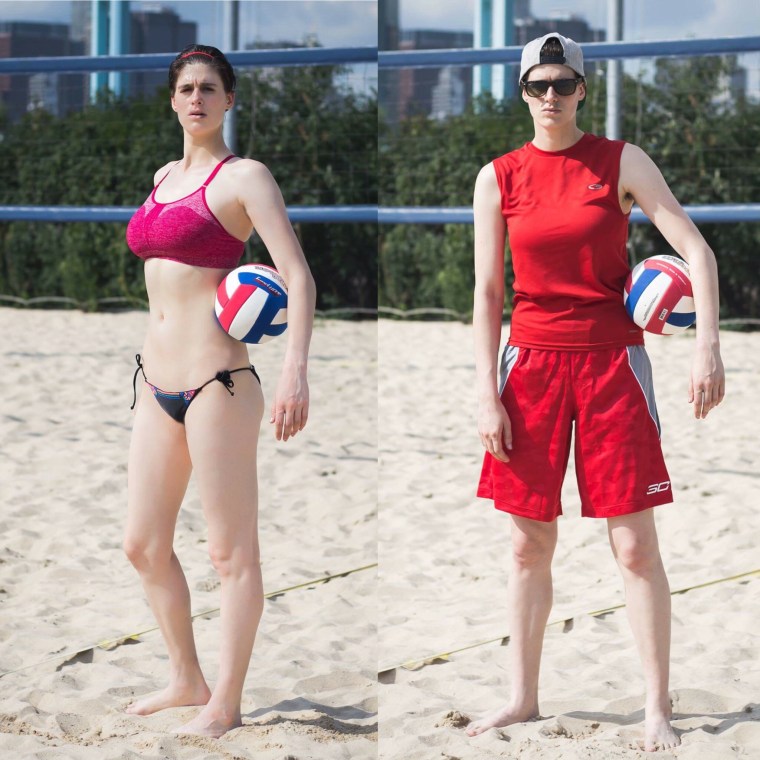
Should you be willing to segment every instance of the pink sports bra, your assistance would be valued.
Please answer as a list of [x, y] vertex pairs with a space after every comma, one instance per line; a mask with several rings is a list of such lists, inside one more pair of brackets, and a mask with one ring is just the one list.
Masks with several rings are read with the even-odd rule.
[[129, 248], [141, 259], [158, 258], [169, 259], [193, 266], [231, 269], [237, 266], [244, 250], [245, 244], [227, 232], [212, 212], [206, 202], [205, 189], [225, 163], [234, 156], [230, 155], [218, 164], [200, 188], [179, 200], [168, 203], [160, 203], [155, 200], [156, 191], [169, 172], [160, 180], [144, 203], [133, 215], [127, 227], [126, 238]]

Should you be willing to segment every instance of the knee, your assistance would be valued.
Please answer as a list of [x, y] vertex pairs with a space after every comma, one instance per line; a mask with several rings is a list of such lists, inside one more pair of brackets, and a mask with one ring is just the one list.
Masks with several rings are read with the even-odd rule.
[[126, 536], [124, 539], [122, 549], [133, 566], [140, 572], [149, 571], [166, 563], [171, 559], [172, 551], [172, 547], [163, 547], [155, 543], [136, 536]]
[[658, 545], [656, 541], [634, 535], [631, 535], [622, 540], [616, 542], [614, 546], [614, 554], [619, 566], [624, 570], [635, 575], [644, 576], [649, 575], [660, 566], [661, 562]]
[[556, 543], [554, 536], [531, 536], [524, 534], [512, 537], [512, 555], [515, 566], [519, 569], [528, 570], [550, 567]]
[[209, 556], [212, 564], [220, 577], [235, 577], [259, 568], [259, 557], [258, 550], [254, 547], [246, 547], [221, 543], [209, 543]]

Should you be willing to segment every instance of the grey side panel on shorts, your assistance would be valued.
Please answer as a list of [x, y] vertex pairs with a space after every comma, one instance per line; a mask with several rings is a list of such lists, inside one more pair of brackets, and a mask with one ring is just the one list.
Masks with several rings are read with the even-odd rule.
[[503, 392], [507, 382], [509, 374], [517, 360], [519, 353], [519, 347], [507, 345], [503, 352], [501, 361], [500, 370], [499, 397]]
[[645, 349], [643, 345], [627, 346], [628, 359], [629, 364], [644, 394], [647, 404], [649, 413], [655, 423], [658, 433], [658, 437], [661, 437], [661, 428], [656, 407], [651, 364]]

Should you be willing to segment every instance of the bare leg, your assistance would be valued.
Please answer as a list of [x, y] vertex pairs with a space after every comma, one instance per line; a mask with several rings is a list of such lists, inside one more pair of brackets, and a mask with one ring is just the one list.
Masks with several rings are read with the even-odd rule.
[[612, 550], [622, 574], [625, 586], [627, 613], [644, 671], [647, 690], [644, 750], [649, 751], [674, 747], [681, 743], [670, 724], [672, 713], [668, 690], [670, 647], [671, 601], [669, 586], [660, 555], [654, 519], [653, 509], [634, 514], [608, 519], [608, 531]]
[[128, 713], [146, 715], [171, 706], [206, 704], [211, 694], [199, 666], [192, 629], [189, 589], [178, 559], [172, 548], [176, 520], [187, 485], [191, 468], [183, 428], [167, 416], [150, 394], [144, 394], [137, 407], [130, 447], [128, 480], [129, 484], [128, 510], [123, 549], [139, 573], [146, 594], [167, 646], [170, 660], [170, 684], [161, 692], [126, 707]]
[[509, 584], [509, 599], [512, 621], [509, 648], [511, 653], [512, 683], [510, 701], [503, 707], [468, 725], [466, 731], [471, 737], [494, 727], [501, 727], [528, 720], [539, 715], [538, 698], [538, 683], [543, 637], [552, 604], [552, 586], [551, 563], [557, 539], [557, 524], [540, 522], [512, 515], [512, 548], [513, 558]]
[[231, 729], [242, 725], [240, 707], [243, 688], [257, 628], [263, 609], [263, 592], [258, 547], [256, 451], [263, 410], [263, 394], [253, 375], [240, 373], [235, 379], [235, 396], [231, 398], [223, 387], [209, 386], [189, 410], [187, 419], [188, 441], [209, 531], [209, 553], [221, 580], [221, 647], [218, 679], [208, 704], [193, 720], [176, 729], [176, 733], [190, 733], [218, 737]]

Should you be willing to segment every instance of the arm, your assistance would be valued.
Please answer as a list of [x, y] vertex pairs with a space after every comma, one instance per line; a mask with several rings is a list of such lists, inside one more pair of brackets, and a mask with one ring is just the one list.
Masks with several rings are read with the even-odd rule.
[[719, 304], [717, 267], [714, 254], [694, 224], [674, 197], [658, 168], [647, 154], [635, 145], [626, 144], [621, 157], [621, 183], [623, 191], [634, 199], [663, 235], [674, 250], [686, 260], [689, 265], [697, 317], [696, 328], [696, 349], [689, 380], [688, 401], [694, 404], [694, 417], [703, 418], [723, 399], [725, 391], [725, 379], [719, 344], [718, 318]]
[[493, 165], [487, 164], [480, 172], [476, 181], [474, 196], [474, 235], [475, 281], [473, 316], [478, 402], [478, 429], [483, 446], [500, 461], [510, 461], [505, 449], [512, 449], [510, 421], [498, 393], [498, 357], [504, 301], [504, 251], [506, 236], [506, 226], [501, 213], [500, 193]]
[[248, 160], [241, 174], [241, 201], [249, 218], [265, 245], [277, 269], [288, 286], [288, 316], [287, 345], [282, 371], [276, 390], [271, 411], [270, 422], [275, 424], [275, 435], [278, 440], [286, 440], [304, 428], [308, 418], [309, 396], [307, 377], [307, 358], [312, 329], [316, 294], [314, 281], [298, 241], [288, 219], [283, 199], [278, 186], [267, 168], [259, 162]]

